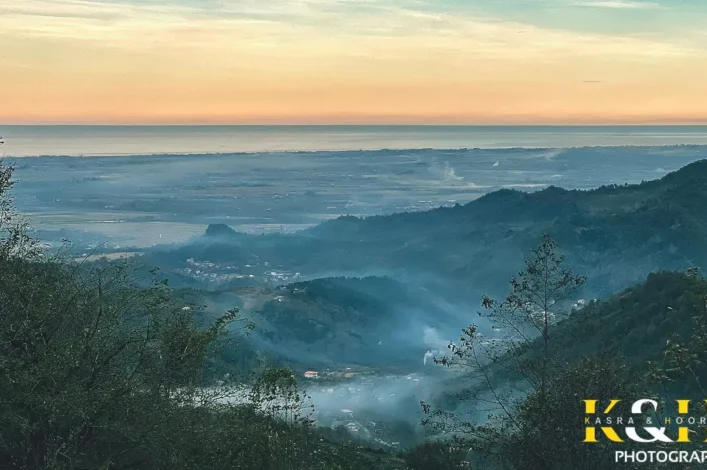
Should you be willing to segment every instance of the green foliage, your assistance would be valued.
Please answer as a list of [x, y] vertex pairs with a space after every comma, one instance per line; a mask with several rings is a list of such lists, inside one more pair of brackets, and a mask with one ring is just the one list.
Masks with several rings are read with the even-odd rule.
[[[491, 412], [499, 412], [509, 417], [517, 401], [517, 392], [533, 391], [542, 397], [547, 391], [550, 377], [562, 370], [563, 363], [557, 360], [556, 336], [552, 327], [567, 314], [567, 302], [573, 293], [584, 284], [586, 278], [574, 274], [564, 263], [564, 257], [558, 254], [556, 242], [544, 234], [540, 243], [526, 260], [524, 269], [510, 280], [510, 292], [505, 299], [499, 302], [487, 296], [482, 297], [483, 312], [478, 315], [488, 317], [498, 326], [501, 332], [497, 337], [488, 338], [480, 332], [474, 324], [463, 329], [459, 344], [449, 344], [451, 355], [435, 361], [443, 365], [460, 367], [474, 376], [476, 392], [471, 395], [478, 402], [486, 393]], [[502, 380], [514, 381], [513, 390], [503, 389]]]
[[136, 288], [128, 270], [115, 268], [86, 277], [78, 274], [75, 267], [53, 261], [27, 261], [16, 259], [4, 262], [0, 271], [0, 304], [2, 311], [0, 326], [0, 427], [3, 431], [0, 459], [17, 468], [97, 468], [117, 462], [134, 464], [150, 458], [150, 450], [140, 451], [151, 442], [159, 447], [166, 428], [163, 421], [182, 416], [177, 397], [186, 399], [201, 382], [201, 364], [211, 338], [221, 330], [199, 331], [191, 318], [170, 296], [166, 285], [159, 283], [148, 289]]
[[449, 345], [453, 357], [437, 361], [449, 366], [460, 366], [471, 374], [472, 385], [468, 395], [473, 401], [470, 406], [474, 413], [467, 415], [434, 408], [423, 402], [424, 424], [434, 431], [466, 440], [473, 451], [476, 460], [490, 468], [521, 470], [548, 469], [608, 469], [614, 466], [612, 447], [605, 444], [590, 445], [583, 443], [583, 399], [610, 399], [618, 397], [630, 401], [632, 397], [638, 397], [640, 389], [627, 369], [601, 358], [567, 362], [566, 340], [562, 328], [572, 324], [576, 317], [570, 316], [567, 301], [586, 280], [566, 267], [554, 241], [545, 235], [540, 244], [526, 260], [526, 268], [511, 279], [509, 295], [500, 303], [488, 297], [483, 297], [484, 314], [502, 328], [504, 334], [495, 343], [479, 333], [475, 325], [465, 328], [458, 344]]
[[[505, 333], [501, 354], [488, 348], [483, 348], [490, 356], [490, 360], [499, 363], [511, 363], [516, 372], [521, 374], [532, 388], [542, 394], [545, 390], [550, 375], [554, 373], [555, 351], [555, 338], [551, 331], [551, 327], [568, 314], [566, 304], [574, 293], [586, 282], [586, 277], [574, 274], [564, 263], [564, 257], [558, 253], [557, 243], [544, 233], [540, 243], [526, 260], [524, 269], [510, 280], [510, 292], [502, 302], [497, 302], [485, 295], [482, 300], [483, 313], [498, 325]], [[543, 348], [537, 356], [525, 357], [523, 353], [532, 344], [537, 342]], [[523, 356], [523, 360], [515, 363], [506, 359]], [[470, 342], [469, 347], [480, 346]]]
[[4, 235], [0, 240], [0, 466], [4, 469], [177, 469], [344, 469], [399, 468], [399, 460], [383, 454], [371, 454], [364, 448], [333, 444], [321, 438], [303, 413], [306, 408], [291, 371], [271, 368], [257, 381], [248, 397], [234, 381], [216, 386], [209, 381], [215, 374], [204, 367], [218, 357], [220, 341], [238, 319], [238, 309], [231, 309], [206, 326], [191, 307], [154, 273], [117, 264], [92, 269], [54, 257], [46, 257], [25, 233], [23, 223], [15, 217], [7, 193], [10, 171], [0, 166], [0, 227]]
[[[596, 399], [604, 401], [619, 397], [626, 403], [645, 396], [635, 377], [625, 369], [604, 358], [586, 359], [566, 368], [561, 374], [552, 378], [546, 393], [534, 392], [516, 404], [510, 416], [496, 415], [487, 424], [476, 427], [471, 435], [471, 441], [482, 462], [496, 468], [507, 468], [517, 470], [564, 470], [570, 468], [575, 470], [608, 469], [615, 468], [614, 450], [628, 450], [632, 445], [625, 443], [619, 447], [615, 444], [607, 441], [591, 444], [584, 443], [584, 424], [581, 418], [584, 414], [584, 399]], [[629, 409], [617, 410], [627, 416]]]
[[676, 272], [651, 273], [645, 281], [603, 301], [591, 302], [584, 308], [573, 312], [571, 316], [557, 325], [554, 333], [558, 351], [563, 361], [574, 362], [584, 357], [601, 354], [618, 358], [634, 371], [643, 370], [647, 361], [662, 362], [665, 345], [679, 337], [683, 343], [701, 328], [701, 323], [692, 320], [700, 311], [694, 292], [707, 286], [704, 280], [684, 273]]
[[[262, 411], [273, 417], [279, 418], [289, 424], [307, 426], [313, 424], [309, 418], [314, 408], [306, 394], [298, 390], [297, 382], [293, 373], [290, 369], [281, 367], [270, 367], [261, 374], [252, 386], [250, 394], [251, 401], [259, 406]], [[310, 413], [306, 415], [302, 412], [305, 407], [309, 409]]]
[[[663, 394], [666, 402], [671, 402], [670, 398], [679, 394], [686, 394], [706, 396], [705, 384], [707, 380], [707, 281], [701, 278], [697, 269], [689, 269], [682, 278], [684, 289], [682, 297], [682, 328], [674, 328], [664, 334], [669, 335], [663, 344], [662, 357], [649, 362], [647, 374], [649, 381], [657, 385]], [[671, 312], [675, 311], [672, 307]], [[686, 318], [689, 313], [690, 317]]]
[[12, 179], [13, 167], [3, 165], [0, 161], [0, 260], [7, 260], [12, 258], [35, 259], [41, 255], [38, 242], [27, 235], [28, 224], [14, 209], [14, 201], [10, 193], [10, 191], [14, 183]]
[[438, 442], [425, 442], [410, 450], [406, 455], [406, 464], [410, 470], [456, 470], [470, 467], [465, 459], [467, 451], [460, 443]]

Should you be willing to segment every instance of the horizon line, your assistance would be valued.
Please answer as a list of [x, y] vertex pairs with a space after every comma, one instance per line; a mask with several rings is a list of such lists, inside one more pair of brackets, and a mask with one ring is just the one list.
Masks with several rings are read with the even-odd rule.
[[108, 123], [72, 122], [65, 123], [61, 122], [0, 122], [0, 127], [18, 127], [22, 126], [45, 127], [175, 127], [481, 127], [629, 127], [707, 127], [707, 119], [703, 120], [679, 122], [672, 121], [662, 122], [635, 122], [569, 123], [464, 123], [383, 123], [379, 122], [363, 123], [359, 122], [353, 123], [278, 123], [258, 122], [248, 123], [238, 122], [234, 123], [224, 122], [209, 123], [197, 122], [192, 123], [148, 122], [143, 123], [125, 122]]

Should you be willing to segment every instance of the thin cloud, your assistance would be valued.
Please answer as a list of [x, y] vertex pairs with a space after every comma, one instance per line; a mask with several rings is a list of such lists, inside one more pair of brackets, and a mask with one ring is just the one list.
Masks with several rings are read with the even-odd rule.
[[659, 4], [651, 2], [644, 2], [624, 0], [608, 0], [604, 1], [588, 1], [575, 3], [576, 6], [595, 8], [616, 9], [653, 9], [660, 8]]
[[[526, 60], [531, 57], [561, 57], [572, 56], [626, 57], [630, 59], [688, 56], [704, 53], [667, 38], [635, 37], [575, 31], [467, 15], [425, 11], [408, 7], [391, 7], [377, 0], [357, 3], [347, 0], [290, 0], [223, 2], [219, 12], [166, 4], [147, 6], [125, 3], [109, 3], [84, 0], [65, 0], [61, 2], [42, 0], [27, 0], [18, 5], [16, 0], [0, 0], [0, 7], [5, 13], [0, 19], [0, 30], [17, 38], [24, 36], [64, 39], [129, 49], [158, 44], [178, 44], [186, 49], [209, 46], [213, 49], [241, 50], [250, 47], [253, 51], [270, 48], [297, 49], [298, 54], [343, 56], [361, 54], [374, 58], [395, 60], [409, 56], [418, 57], [421, 50], [486, 59]], [[592, 2], [592, 4], [624, 4], [628, 1]]]
[[[552, 27], [463, 11], [450, 11], [429, 0], [293, 0], [223, 0], [208, 2], [151, 1], [148, 5], [132, 0], [0, 0], [0, 63], [4, 79], [15, 96], [3, 103], [0, 118], [30, 120], [40, 115], [49, 120], [91, 120], [93, 115], [114, 120], [229, 122], [236, 120], [291, 122], [306, 116], [309, 121], [404, 121], [413, 116], [421, 122], [484, 121], [489, 120], [531, 122], [539, 115], [576, 122], [598, 122], [608, 116], [622, 116], [631, 108], [630, 119], [667, 115], [701, 116], [698, 77], [706, 75], [707, 45], [692, 29], [605, 32], [573, 29], [561, 22]], [[592, 77], [604, 79], [611, 86], [591, 86]], [[667, 73], [671, 68], [682, 70], [680, 75]], [[556, 0], [568, 6], [574, 0]]]

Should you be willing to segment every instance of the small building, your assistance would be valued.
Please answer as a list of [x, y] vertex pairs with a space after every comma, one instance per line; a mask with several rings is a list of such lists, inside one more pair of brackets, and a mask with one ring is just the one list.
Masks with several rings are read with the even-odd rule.
[[314, 379], [318, 378], [318, 372], [314, 371], [307, 371], [303, 374], [305, 378]]

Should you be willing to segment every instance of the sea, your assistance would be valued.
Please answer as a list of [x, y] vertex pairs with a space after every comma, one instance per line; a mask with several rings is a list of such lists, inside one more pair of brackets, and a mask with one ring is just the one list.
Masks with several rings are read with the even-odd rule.
[[153, 155], [158, 154], [197, 154], [271, 152], [401, 149], [568, 148], [573, 147], [707, 145], [707, 126], [371, 126], [110, 126], [0, 126], [0, 136], [4, 137], [5, 144], [0, 149], [5, 156], [17, 157], [50, 155], [81, 156]]

